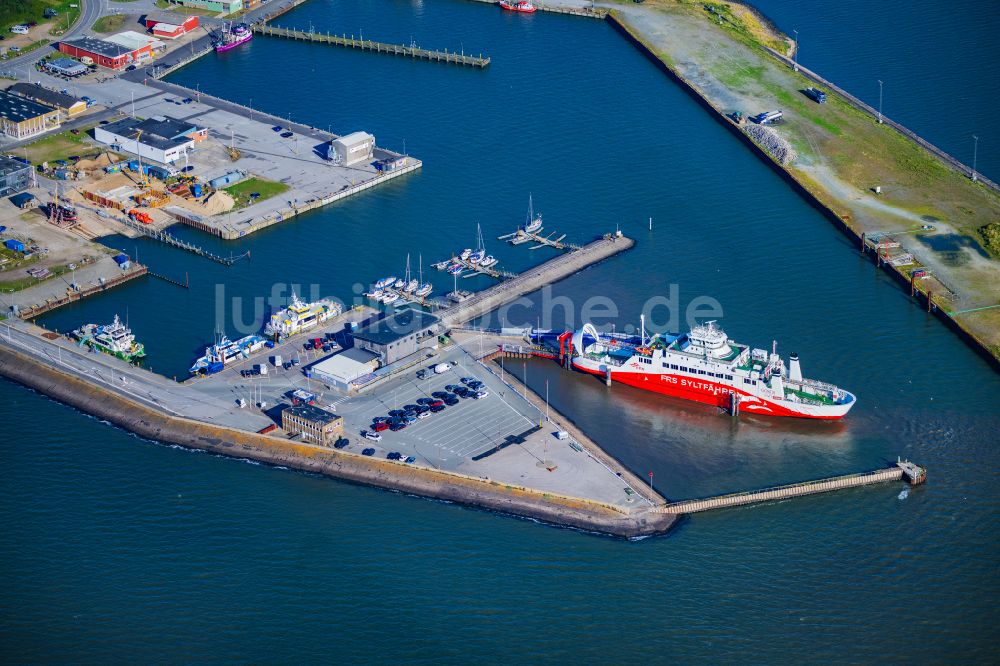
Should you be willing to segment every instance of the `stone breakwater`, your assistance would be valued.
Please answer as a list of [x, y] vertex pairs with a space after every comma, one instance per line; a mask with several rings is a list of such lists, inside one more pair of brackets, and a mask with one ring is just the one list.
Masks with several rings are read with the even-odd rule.
[[61, 371], [0, 344], [0, 375], [145, 438], [226, 456], [252, 460], [320, 474], [342, 480], [504, 513], [552, 524], [626, 538], [634, 538], [665, 533], [676, 520], [675, 516], [639, 507], [626, 513], [613, 507], [584, 499], [558, 495], [453, 473], [402, 464], [289, 440], [168, 415]]

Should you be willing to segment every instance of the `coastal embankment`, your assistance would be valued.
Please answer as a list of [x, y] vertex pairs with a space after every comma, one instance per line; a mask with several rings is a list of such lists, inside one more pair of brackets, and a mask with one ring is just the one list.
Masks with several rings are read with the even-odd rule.
[[[1000, 262], [993, 247], [984, 242], [986, 224], [1000, 220], [1000, 194], [993, 183], [981, 177], [973, 179], [971, 168], [789, 58], [794, 43], [751, 8], [735, 3], [704, 3], [681, 0], [650, 0], [642, 4], [608, 4], [607, 21], [805, 199], [854, 242], [872, 262], [911, 294], [915, 304], [936, 316], [996, 368], [1000, 370]], [[774, 124], [757, 124], [749, 118], [766, 111], [781, 111], [783, 117]], [[805, 93], [816, 85], [828, 95], [821, 105]], [[583, 0], [556, 0], [558, 4], [580, 8]]]
[[649, 507], [638, 507], [628, 512], [585, 499], [563, 496], [464, 475], [367, 457], [356, 454], [169, 415], [62, 372], [49, 365], [0, 345], [0, 375], [143, 437], [192, 449], [316, 473], [342, 480], [537, 520], [542, 522], [625, 538], [633, 538], [665, 533], [675, 521], [676, 516], [655, 512]]

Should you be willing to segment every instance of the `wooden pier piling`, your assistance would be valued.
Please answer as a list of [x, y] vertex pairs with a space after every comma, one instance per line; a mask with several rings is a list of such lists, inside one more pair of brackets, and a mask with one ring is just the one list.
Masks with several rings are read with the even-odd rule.
[[444, 63], [484, 68], [490, 63], [490, 57], [474, 56], [451, 52], [423, 49], [419, 47], [384, 43], [371, 40], [357, 39], [344, 35], [340, 36], [322, 33], [272, 26], [261, 23], [253, 25], [253, 31], [261, 35], [327, 44], [368, 51]]

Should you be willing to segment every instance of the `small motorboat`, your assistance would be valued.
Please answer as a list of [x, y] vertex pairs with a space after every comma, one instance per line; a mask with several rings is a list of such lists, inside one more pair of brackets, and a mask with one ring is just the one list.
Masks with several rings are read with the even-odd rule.
[[489, 268], [498, 263], [498, 260], [491, 255], [488, 255], [479, 262], [479, 266], [485, 268]]
[[532, 3], [527, 0], [500, 0], [499, 5], [503, 10], [523, 13], [534, 13], [537, 9]]

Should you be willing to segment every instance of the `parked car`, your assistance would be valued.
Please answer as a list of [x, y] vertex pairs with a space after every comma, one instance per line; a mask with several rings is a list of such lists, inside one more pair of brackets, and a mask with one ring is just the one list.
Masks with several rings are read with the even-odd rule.
[[443, 403], [439, 402], [439, 403], [431, 406], [431, 412], [433, 413], [437, 413], [444, 410], [445, 409], [445, 405]]
[[437, 391], [430, 394], [435, 398], [440, 399], [438, 400], [443, 400], [450, 396], [451, 394], [445, 391]]
[[73, 128], [75, 129], [71, 129], [70, 132], [75, 135], [79, 135], [81, 130]]
[[467, 385], [472, 382], [477, 381], [476, 378], [472, 377], [464, 377], [460, 380], [462, 384], [466, 384]]
[[341, 449], [346, 448], [350, 444], [350, 440], [346, 438], [340, 438], [334, 443], [334, 448]]
[[439, 407], [444, 405], [444, 404], [443, 400], [438, 399], [434, 399], [428, 405], [432, 411], [433, 411], [435, 407]]
[[425, 405], [429, 405], [434, 402], [437, 399], [428, 397], [422, 397], [424, 398], [420, 398], [415, 401], [419, 404]]
[[416, 460], [414, 456], [408, 456], [404, 461], [404, 462], [409, 463], [414, 463]]
[[421, 420], [430, 417], [431, 413], [429, 410], [426, 410], [419, 413], [418, 413], [416, 418]]
[[372, 424], [372, 430], [377, 433], [386, 430], [390, 428], [390, 422], [377, 422]]
[[280, 126], [273, 126], [271, 129], [275, 132], [281, 132], [283, 129], [283, 127], [279, 125]]
[[126, 71], [133, 71], [137, 69], [136, 65], [132, 64], [126, 67]]
[[395, 409], [388, 412], [390, 417], [400, 418], [406, 414], [405, 410], [401, 409]]
[[366, 448], [362, 451], [362, 455], [369, 456], [373, 456], [375, 452], [375, 448]]
[[457, 397], [453, 396], [452, 396], [444, 401], [446, 405], [451, 406], [457, 405], [460, 401]]
[[184, 104], [189, 104], [193, 102], [193, 99], [191, 98], [186, 98], [182, 100], [183, 105]]
[[405, 428], [407, 424], [402, 421], [393, 421], [389, 427], [391, 431], [395, 432], [401, 430]]
[[391, 452], [386, 455], [387, 459], [392, 460], [399, 460], [402, 458], [402, 454], [398, 452]]
[[369, 440], [376, 441], [382, 441], [382, 435], [377, 432], [373, 431], [366, 430], [362, 432], [362, 436]]
[[378, 417], [374, 417], [372, 422], [375, 423], [387, 423], [391, 421], [390, 417], [379, 416]]
[[489, 392], [486, 390], [480, 390], [475, 393], [474, 398], [478, 400], [489, 396]]
[[457, 389], [464, 388], [466, 388], [462, 386], [453, 384], [449, 384], [444, 388], [448, 391], [453, 393], [457, 392]]
[[285, 131], [287, 132], [283, 132], [279, 135], [283, 138], [290, 138], [293, 136], [293, 132], [289, 132]]
[[464, 387], [459, 387], [455, 390], [455, 394], [462, 398], [466, 398], [471, 397], [472, 393], [469, 388], [462, 386]]

